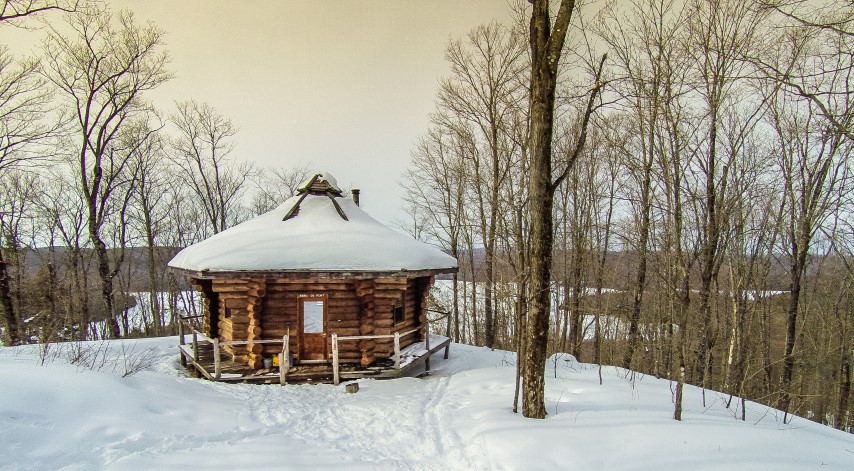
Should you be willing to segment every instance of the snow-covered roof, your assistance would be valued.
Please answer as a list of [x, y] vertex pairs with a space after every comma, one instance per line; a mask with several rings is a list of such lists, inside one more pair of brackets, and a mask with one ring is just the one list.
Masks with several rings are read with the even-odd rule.
[[[196, 272], [230, 272], [239, 271], [262, 272], [325, 271], [336, 272], [388, 272], [428, 270], [438, 272], [456, 271], [457, 263], [456, 259], [435, 248], [382, 225], [357, 206], [351, 199], [330, 194], [303, 190], [300, 194], [291, 198], [275, 209], [183, 249], [167, 264], [171, 267]], [[330, 176], [322, 175], [333, 187], [336, 183]]]

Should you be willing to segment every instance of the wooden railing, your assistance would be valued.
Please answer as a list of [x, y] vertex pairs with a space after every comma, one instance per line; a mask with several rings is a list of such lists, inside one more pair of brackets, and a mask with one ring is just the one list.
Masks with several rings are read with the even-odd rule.
[[[448, 319], [446, 335], [447, 334], [448, 338], [452, 338], [450, 330], [450, 312], [431, 309], [427, 309], [428, 313], [432, 312], [440, 315], [434, 319], [427, 319], [428, 331], [429, 333], [429, 326], [430, 322], [436, 322], [446, 318]], [[443, 359], [449, 359], [449, 353], [450, 343], [445, 347]], [[426, 361], [426, 366], [429, 370], [429, 357]], [[429, 351], [429, 344], [428, 349]]]
[[[220, 342], [218, 338], [209, 338], [190, 323], [191, 320], [199, 318], [204, 316], [181, 316], [179, 323], [179, 349], [181, 353], [181, 366], [188, 366], [188, 357], [192, 357], [192, 366], [207, 378], [215, 381], [220, 379], [222, 375], [222, 347], [229, 346], [237, 346], [251, 344], [282, 344], [282, 351], [279, 355], [279, 369], [280, 383], [285, 385], [287, 373], [289, 369], [289, 335], [285, 335], [282, 340], [261, 340]], [[199, 340], [212, 344], [213, 349], [214, 363], [214, 372], [209, 372], [199, 360]], [[192, 333], [192, 351], [187, 351], [185, 335], [187, 335], [186, 328]]]
[[[393, 334], [371, 335], [347, 336], [339, 336], [335, 333], [331, 333], [332, 344], [333, 366], [333, 381], [336, 386], [340, 383], [339, 364], [339, 342], [344, 341], [394, 338], [394, 355], [393, 357], [395, 369], [400, 369], [400, 337], [414, 333], [420, 330], [420, 327], [413, 329], [402, 333], [396, 332]], [[428, 352], [429, 350], [429, 329], [426, 337]]]
[[[179, 338], [179, 349], [181, 353], [181, 363], [185, 368], [191, 360], [193, 367], [208, 379], [218, 381], [222, 375], [222, 348], [228, 346], [237, 346], [251, 344], [282, 344], [282, 351], [279, 355], [279, 372], [281, 384], [286, 384], [286, 377], [290, 366], [289, 355], [289, 335], [283, 336], [282, 340], [268, 340], [234, 341], [220, 342], [218, 338], [211, 338], [199, 330], [191, 321], [205, 317], [202, 315], [195, 316], [179, 316], [178, 328]], [[381, 335], [339, 336], [335, 333], [331, 334], [333, 368], [333, 378], [335, 386], [340, 383], [339, 343], [343, 341], [349, 341], [392, 338], [394, 345], [394, 369], [400, 370], [401, 357], [400, 338], [419, 331], [419, 327], [408, 331]], [[213, 348], [214, 364], [213, 372], [209, 371], [200, 361], [199, 342], [209, 342]], [[431, 312], [441, 315], [434, 319], [429, 319], [425, 324], [425, 350], [430, 352], [430, 322], [435, 322], [449, 316], [449, 312], [428, 309], [427, 312]], [[187, 349], [185, 336], [192, 333], [191, 350]], [[425, 361], [425, 369], [430, 370], [429, 353]], [[449, 345], [445, 347], [444, 358], [447, 359], [449, 354]]]

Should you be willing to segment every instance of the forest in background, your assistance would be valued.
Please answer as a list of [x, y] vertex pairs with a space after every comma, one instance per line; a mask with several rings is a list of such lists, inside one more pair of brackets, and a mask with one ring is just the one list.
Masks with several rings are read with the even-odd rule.
[[[574, 19], [561, 64], [563, 70], [556, 94], [554, 136], [554, 241], [549, 352], [570, 352], [581, 360], [614, 365], [747, 398], [850, 431], [854, 312], [851, 298], [854, 233], [851, 198], [853, 7], [850, 2], [655, 0], [586, 3]], [[450, 42], [445, 53], [453, 73], [441, 81], [429, 127], [418, 142], [405, 177], [411, 233], [437, 243], [461, 260], [455, 297], [442, 300], [455, 315], [449, 327], [454, 340], [523, 352], [531, 284], [529, 171], [531, 158], [528, 137], [530, 53], [524, 5], [518, 5], [516, 24], [485, 24]], [[735, 414], [744, 418], [744, 401], [731, 403]]]
[[[854, 312], [852, 303], [851, 90], [854, 7], [849, 2], [639, 0], [583, 4], [573, 21], [561, 63], [552, 147], [555, 165], [553, 301], [548, 350], [731, 393], [850, 431]], [[17, 7], [53, 6], [41, 57], [19, 59], [0, 47], [0, 307], [6, 344], [172, 334], [182, 282], [164, 268], [170, 249], [195, 243], [286, 200], [309, 169], [260, 169], [232, 157], [237, 127], [206, 103], [189, 98], [168, 110], [154, 109], [145, 94], [171, 77], [160, 29], [98, 3], [3, 1], [0, 28], [30, 20]], [[413, 150], [403, 183], [410, 222], [404, 227], [416, 237], [437, 244], [460, 260], [461, 270], [443, 307], [451, 312], [448, 334], [456, 341], [522, 352], [530, 295], [529, 105], [530, 55], [524, 3], [518, 3], [514, 24], [485, 24], [446, 45], [451, 74], [441, 80], [429, 126]], [[164, 306], [152, 301], [147, 324], [130, 333], [124, 300], [131, 278], [144, 281], [144, 291], [171, 293]], [[134, 270], [129, 254], [142, 257], [143, 273]], [[745, 401], [734, 401], [734, 412], [743, 416]]]

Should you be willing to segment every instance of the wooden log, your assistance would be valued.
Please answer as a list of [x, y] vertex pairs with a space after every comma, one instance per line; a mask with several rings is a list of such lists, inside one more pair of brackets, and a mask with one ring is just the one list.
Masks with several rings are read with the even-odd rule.
[[343, 302], [339, 301], [331, 302], [327, 307], [327, 312], [330, 313], [358, 316], [360, 312], [364, 309], [360, 302], [354, 301]]
[[265, 306], [261, 303], [254, 304], [248, 301], [245, 307], [245, 312], [249, 315], [253, 315], [257, 316], [265, 312]]
[[362, 335], [359, 328], [339, 328], [330, 328], [329, 331], [338, 334], [338, 336], [355, 336]]
[[358, 324], [362, 318], [358, 310], [353, 310], [348, 312], [334, 311], [327, 311], [327, 320], [330, 322], [349, 322], [353, 323]]
[[386, 302], [386, 300], [399, 300], [404, 298], [404, 293], [401, 291], [379, 291], [374, 293], [375, 302]]
[[336, 333], [332, 333], [331, 338], [332, 347], [333, 363], [332, 367], [333, 369], [333, 382], [336, 387], [339, 383], [339, 356], [338, 339]]
[[429, 355], [430, 347], [429, 324], [430, 323], [425, 323], [424, 330], [425, 328], [425, 334], [424, 338], [425, 342], [425, 348], [428, 352], [425, 361], [425, 370], [428, 371], [430, 370], [430, 353]]
[[219, 339], [215, 338], [213, 339], [214, 361], [214, 378], [218, 380], [221, 376], [221, 361], [220, 354]]
[[334, 319], [330, 319], [326, 324], [331, 328], [359, 328], [361, 325], [361, 321], [358, 319], [350, 320]]
[[233, 316], [230, 320], [232, 326], [235, 327], [247, 328], [248, 327], [250, 322], [250, 318], [245, 316], [235, 317]]
[[280, 338], [285, 335], [296, 334], [296, 329], [292, 328], [290, 329], [284, 328], [285, 329], [276, 328], [268, 328], [263, 330], [263, 336], [267, 338]]
[[299, 305], [297, 299], [287, 300], [279, 298], [267, 298], [265, 305], [265, 307], [271, 310], [275, 309], [282, 310], [286, 310], [290, 309], [297, 310]]
[[375, 329], [374, 325], [364, 324], [360, 326], [360, 335], [369, 335], [373, 333]]
[[[184, 328], [184, 321], [179, 319], [178, 325], [179, 343], [179, 347], [185, 345]], [[182, 366], [185, 367], [187, 366], [187, 360], [185, 356], [179, 351], [180, 361]]]
[[194, 362], [198, 363], [199, 359], [199, 355], [198, 338], [197, 334], [195, 330], [193, 330], [192, 341]]
[[340, 282], [339, 283], [325, 282], [317, 283], [303, 282], [301, 283], [268, 283], [266, 287], [269, 292], [299, 292], [309, 294], [322, 292], [341, 291], [348, 291], [353, 289], [352, 283]]
[[397, 277], [383, 277], [381, 278], [376, 278], [374, 282], [377, 286], [388, 285], [398, 286], [401, 285], [406, 286], [409, 282], [409, 278]]
[[239, 293], [241, 294], [246, 291], [247, 287], [244, 285], [214, 285], [212, 289], [213, 292], [222, 295], [226, 295]]
[[248, 297], [260, 298], [264, 298], [266, 295], [266, 289], [265, 289], [261, 287], [248, 287], [247, 291], [246, 293]]
[[244, 325], [233, 325], [231, 330], [232, 336], [236, 339], [234, 340], [239, 340], [247, 335], [248, 331], [248, 325], [242, 324]]
[[279, 353], [279, 367], [280, 385], [284, 385], [288, 383], [286, 379], [289, 366], [287, 354], [283, 352], [284, 353]]
[[394, 337], [394, 369], [400, 369], [400, 334], [397, 332], [395, 332]]
[[350, 362], [357, 362], [361, 357], [361, 351], [354, 349], [347, 349], [344, 347], [353, 342], [339, 342], [339, 360], [346, 360]]
[[264, 345], [262, 344], [254, 343], [250, 343], [245, 346], [245, 350], [251, 354], [255, 354], [256, 355], [262, 353]]
[[223, 303], [220, 304], [225, 306], [223, 307], [234, 309], [238, 309], [245, 308], [246, 304], [243, 297], [237, 297], [235, 298], [226, 298]]
[[259, 369], [263, 367], [263, 358], [260, 354], [253, 353], [249, 355], [248, 364], [251, 368]]

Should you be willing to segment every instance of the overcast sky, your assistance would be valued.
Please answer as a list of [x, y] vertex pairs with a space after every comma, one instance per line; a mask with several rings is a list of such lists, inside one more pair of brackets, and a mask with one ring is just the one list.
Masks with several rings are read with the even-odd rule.
[[[290, 167], [303, 164], [334, 174], [341, 187], [361, 187], [363, 208], [385, 224], [404, 217], [399, 180], [418, 137], [426, 131], [427, 116], [433, 109], [438, 80], [450, 71], [442, 56], [447, 41], [491, 20], [508, 21], [510, 11], [506, 0], [273, 1], [193, 0], [112, 0], [112, 9], [131, 8], [139, 21], [151, 20], [164, 30], [175, 78], [151, 94], [158, 107], [171, 110], [173, 101], [192, 98], [209, 103], [239, 127], [235, 157], [256, 162], [260, 166]], [[0, 41], [7, 43], [15, 36], [0, 31]]]

